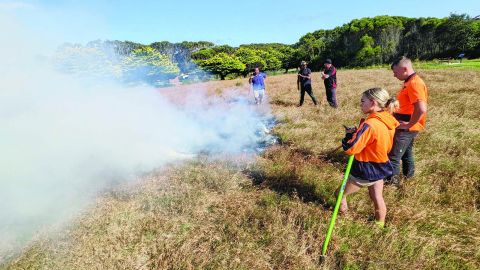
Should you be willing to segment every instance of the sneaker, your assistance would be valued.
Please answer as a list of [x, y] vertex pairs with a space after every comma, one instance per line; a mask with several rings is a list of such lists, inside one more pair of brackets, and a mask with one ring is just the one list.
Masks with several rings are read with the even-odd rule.
[[379, 221], [374, 221], [375, 225], [382, 229], [385, 228], [385, 222]]

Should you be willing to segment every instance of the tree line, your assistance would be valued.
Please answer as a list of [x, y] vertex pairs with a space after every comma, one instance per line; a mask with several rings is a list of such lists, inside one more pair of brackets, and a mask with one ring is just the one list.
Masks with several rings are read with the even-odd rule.
[[453, 14], [445, 18], [411, 18], [396, 16], [378, 16], [371, 18], [355, 19], [348, 23], [330, 30], [318, 30], [300, 37], [298, 42], [290, 45], [277, 43], [249, 44], [233, 47], [226, 45], [216, 45], [207, 41], [172, 43], [167, 41], [157, 42], [148, 45], [127, 41], [92, 41], [84, 46], [77, 44], [66, 44], [59, 48], [57, 54], [58, 66], [67, 71], [78, 73], [86, 72], [93, 73], [97, 76], [113, 76], [132, 83], [141, 81], [157, 85], [181, 74], [187, 74], [192, 79], [203, 80], [213, 75], [223, 79], [240, 76], [245, 76], [256, 66], [267, 71], [289, 70], [297, 67], [300, 61], [304, 60], [310, 63], [309, 67], [313, 70], [321, 70], [323, 59], [332, 58], [336, 67], [361, 67], [389, 63], [401, 54], [419, 60], [431, 60], [436, 58], [455, 57], [462, 53], [469, 58], [480, 58], [480, 20], [464, 15]]
[[[467, 15], [457, 15], [453, 14], [445, 18], [410, 18], [395, 16], [379, 16], [372, 18], [355, 19], [349, 23], [331, 30], [320, 30], [304, 35], [295, 46], [302, 50], [305, 58], [313, 63], [318, 63], [318, 60], [326, 57], [334, 59], [337, 67], [359, 67], [389, 63], [396, 57], [403, 55], [416, 60], [431, 60], [437, 58], [456, 57], [462, 53], [471, 58], [480, 58], [480, 21], [471, 18]], [[312, 68], [319, 68], [318, 64]]]

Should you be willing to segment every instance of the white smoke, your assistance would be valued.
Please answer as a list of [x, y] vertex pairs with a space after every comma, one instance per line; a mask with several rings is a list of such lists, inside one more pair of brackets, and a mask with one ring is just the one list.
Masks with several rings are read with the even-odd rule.
[[117, 182], [127, 180], [173, 161], [192, 156], [201, 151], [236, 153], [259, 140], [258, 128], [262, 117], [241, 94], [235, 93], [236, 97], [223, 99], [207, 97], [200, 88], [194, 96], [187, 97], [184, 106], [170, 102], [156, 89], [148, 87], [127, 87], [111, 82], [83, 81], [75, 77], [56, 72], [50, 65], [50, 54], [42, 49], [50, 46], [38, 46], [38, 40], [33, 41], [27, 32], [14, 20], [3, 17], [0, 21], [1, 44], [5, 45], [0, 51], [0, 148], [2, 152], [0, 158], [0, 263], [16, 249], [30, 240], [34, 234], [43, 228], [65, 220], [77, 213], [99, 192]]

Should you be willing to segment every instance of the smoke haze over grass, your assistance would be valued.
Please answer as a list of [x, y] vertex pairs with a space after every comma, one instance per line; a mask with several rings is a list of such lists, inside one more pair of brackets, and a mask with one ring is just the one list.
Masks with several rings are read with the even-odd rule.
[[42, 48], [51, 48], [50, 44], [41, 45], [37, 39], [33, 40], [27, 31], [15, 19], [0, 19], [1, 42], [7, 46], [0, 51], [1, 90], [0, 95], [0, 148], [2, 152], [0, 159], [0, 197], [3, 201], [0, 205], [0, 262], [25, 243], [39, 230], [64, 221], [78, 213], [99, 192], [119, 182], [130, 179], [168, 163], [191, 157], [202, 150], [226, 153], [238, 153], [248, 146], [256, 143], [259, 138], [258, 130], [262, 115], [251, 107], [245, 96], [233, 92], [232, 97], [209, 99], [202, 89], [195, 89], [195, 95], [187, 97], [184, 105], [175, 104], [169, 101], [156, 89], [144, 86], [129, 87], [113, 82], [87, 80], [58, 72], [51, 67], [49, 51]]

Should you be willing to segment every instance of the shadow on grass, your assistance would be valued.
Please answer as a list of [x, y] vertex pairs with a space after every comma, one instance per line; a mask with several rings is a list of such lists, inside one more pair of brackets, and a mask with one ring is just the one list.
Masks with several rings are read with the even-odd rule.
[[318, 157], [319, 158], [325, 162], [331, 163], [332, 164], [336, 167], [342, 166], [345, 167], [348, 161], [348, 157], [345, 153], [341, 147], [339, 147], [332, 150], [324, 152], [319, 154]]
[[303, 182], [295, 172], [291, 172], [284, 174], [266, 175], [264, 172], [256, 170], [244, 170], [243, 173], [252, 180], [252, 183], [256, 186], [264, 188], [268, 188], [282, 195], [287, 195], [292, 198], [299, 198], [302, 202], [307, 203], [311, 202], [322, 206], [323, 208], [328, 209], [332, 207], [332, 206], [328, 204], [326, 199], [318, 195], [315, 191], [315, 185]]
[[286, 107], [296, 106], [297, 104], [296, 102], [280, 100], [276, 99], [269, 102], [273, 105], [274, 105]]
[[340, 147], [339, 147], [332, 150], [323, 152], [318, 154], [315, 153], [310, 150], [301, 148], [295, 149], [292, 150], [294, 154], [300, 156], [304, 160], [315, 165], [319, 165], [327, 163], [341, 170], [344, 170], [348, 161], [348, 155], [346, 155]]
[[[330, 209], [334, 205], [331, 205], [331, 198], [319, 193], [318, 186], [313, 183], [305, 182], [295, 169], [298, 164], [305, 164], [308, 166], [315, 166], [319, 168], [324, 168], [332, 165], [340, 170], [344, 171], [349, 157], [339, 147], [322, 153], [317, 153], [305, 148], [289, 148], [288, 163], [283, 166], [289, 166], [291, 170], [285, 168], [270, 173], [261, 169], [245, 170], [243, 172], [246, 176], [250, 178], [253, 184], [258, 187], [270, 189], [282, 195], [287, 195], [292, 198], [298, 198], [303, 202], [307, 203], [311, 202], [322, 206], [326, 209]], [[264, 158], [272, 160], [276, 160], [277, 150], [265, 153]]]

